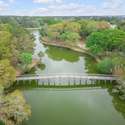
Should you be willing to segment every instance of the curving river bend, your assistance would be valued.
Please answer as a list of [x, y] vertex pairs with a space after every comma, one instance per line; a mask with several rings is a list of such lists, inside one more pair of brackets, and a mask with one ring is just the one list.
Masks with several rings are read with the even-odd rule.
[[35, 49], [34, 56], [36, 58], [40, 58], [39, 55], [40, 51], [41, 52], [45, 55], [42, 57], [41, 58], [41, 62], [45, 65], [44, 70], [39, 68], [36, 71], [36, 73], [45, 73], [43, 74], [52, 73], [85, 73], [87, 72], [86, 63], [86, 59], [84, 58], [88, 58], [80, 54], [78, 54], [78, 53], [67, 49], [55, 47], [49, 46], [45, 46], [42, 44], [41, 44], [40, 40], [40, 36], [38, 31], [34, 31], [33, 34], [34, 34], [36, 39], [35, 42], [36, 45], [34, 49]]
[[[28, 103], [31, 105], [32, 110], [32, 114], [31, 118], [27, 121], [22, 124], [25, 125], [125, 125], [125, 103], [119, 100], [115, 97], [111, 96], [110, 91], [108, 88], [94, 88], [64, 89], [59, 89], [37, 88], [35, 87], [31, 89], [23, 89], [23, 91]], [[36, 74], [38, 73], [42, 73], [46, 74], [51, 73], [82, 73], [93, 72], [92, 65], [92, 59], [85, 56], [69, 50], [63, 48], [59, 48], [55, 47], [45, 46], [40, 43], [39, 35], [39, 31], [33, 31], [33, 33], [36, 39], [35, 40], [35, 44], [36, 42], [34, 57], [36, 58], [40, 58], [38, 55], [41, 50], [44, 55], [41, 59], [42, 64], [43, 63], [41, 67], [39, 67], [35, 70]]]

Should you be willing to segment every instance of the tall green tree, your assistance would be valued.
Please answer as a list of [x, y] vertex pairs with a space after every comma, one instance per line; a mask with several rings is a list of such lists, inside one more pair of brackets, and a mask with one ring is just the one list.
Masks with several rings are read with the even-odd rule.
[[0, 31], [0, 59], [6, 58], [10, 58], [11, 56], [11, 50], [10, 45], [11, 47], [11, 41], [12, 35], [8, 32], [4, 31]]
[[62, 33], [60, 36], [60, 39], [67, 42], [71, 43], [75, 42], [79, 42], [80, 38], [80, 35], [78, 33], [74, 32], [64, 32], [66, 33]]
[[111, 59], [109, 58], [104, 58], [104, 59], [100, 61], [97, 65], [97, 70], [99, 73], [106, 74], [112, 74], [113, 64]]
[[94, 32], [87, 38], [87, 42], [86, 44], [88, 48], [89, 48], [92, 53], [97, 54], [95, 55], [101, 54], [107, 51], [119, 51], [124, 52], [125, 48], [125, 32], [121, 30], [115, 29], [108, 29], [110, 30], [106, 30], [95, 32]]

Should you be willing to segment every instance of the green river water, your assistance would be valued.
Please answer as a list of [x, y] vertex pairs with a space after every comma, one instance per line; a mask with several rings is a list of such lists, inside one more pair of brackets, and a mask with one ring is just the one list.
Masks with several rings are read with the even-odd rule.
[[[100, 88], [102, 87], [94, 88], [44, 88], [34, 87], [27, 89], [23, 88], [24, 96], [25, 96], [28, 103], [31, 107], [32, 111], [32, 115], [29, 120], [24, 122], [23, 125], [125, 125], [125, 103], [112, 96], [109, 89], [107, 88]], [[42, 57], [41, 62], [42, 60], [42, 65], [35, 70], [35, 73], [47, 74], [54, 73], [80, 73], [85, 74], [88, 72], [92, 73], [94, 70], [93, 65], [94, 61], [86, 56], [77, 53], [63, 48], [59, 48], [55, 47], [45, 46], [40, 43], [39, 36], [39, 32], [37, 31], [33, 31], [33, 33], [36, 39], [35, 42], [36, 43], [34, 56], [35, 58], [39, 58], [38, 53], [42, 51], [44, 53], [44, 57]]]

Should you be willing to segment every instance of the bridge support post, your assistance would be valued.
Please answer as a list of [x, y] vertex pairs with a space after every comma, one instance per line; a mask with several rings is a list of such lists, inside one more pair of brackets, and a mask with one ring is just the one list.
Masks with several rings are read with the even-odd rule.
[[60, 80], [62, 80], [60, 76], [59, 79], [59, 86], [61, 86], [62, 82], [61, 84], [62, 81]]
[[100, 85], [100, 81], [96, 79], [95, 81], [98, 87]]
[[107, 80], [104, 80], [105, 88], [107, 85]]
[[31, 80], [30, 79], [28, 83], [31, 84]]
[[83, 83], [87, 86], [88, 85], [87, 80], [88, 79], [85, 79], [85, 83]]
[[48, 86], [50, 86], [50, 81], [48, 77]]
[[54, 86], [56, 86], [55, 79], [53, 79], [54, 81]]
[[94, 86], [93, 81], [92, 79], [89, 80], [90, 82], [92, 88]]
[[70, 87], [70, 79], [68, 79], [68, 84]]
[[76, 86], [76, 78], [74, 78], [74, 86]]
[[82, 82], [81, 77], [80, 80], [79, 84], [81, 87]]
[[42, 86], [44, 86], [44, 80], [42, 80]]
[[23, 80], [23, 84], [25, 84], [25, 80]]
[[39, 85], [39, 80], [37, 79], [35, 80], [37, 85]]
[[17, 79], [16, 82], [17, 86], [19, 83], [19, 81]]

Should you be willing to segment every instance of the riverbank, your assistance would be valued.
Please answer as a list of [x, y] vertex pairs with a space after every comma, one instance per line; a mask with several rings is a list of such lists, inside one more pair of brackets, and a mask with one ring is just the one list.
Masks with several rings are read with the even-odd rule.
[[[40, 61], [41, 60], [35, 59], [33, 59], [31, 65], [30, 63], [27, 67], [28, 71], [30, 71], [34, 68], [39, 65]], [[19, 68], [16, 68], [16, 76], [20, 76], [20, 75], [24, 74], [24, 72], [21, 68], [17, 67]]]
[[44, 45], [48, 45], [53, 46], [66, 48], [77, 52], [86, 54], [92, 57], [98, 62], [99, 62], [99, 59], [90, 53], [89, 50], [84, 46], [86, 45], [84, 45], [80, 47], [80, 45], [78, 45], [78, 46], [65, 43], [61, 41], [51, 41], [47, 38], [45, 37], [40, 39], [43, 41], [41, 41]]
[[112, 93], [122, 100], [125, 101], [125, 80], [121, 78], [121, 80], [120, 78], [117, 82], [118, 84], [113, 88]]

